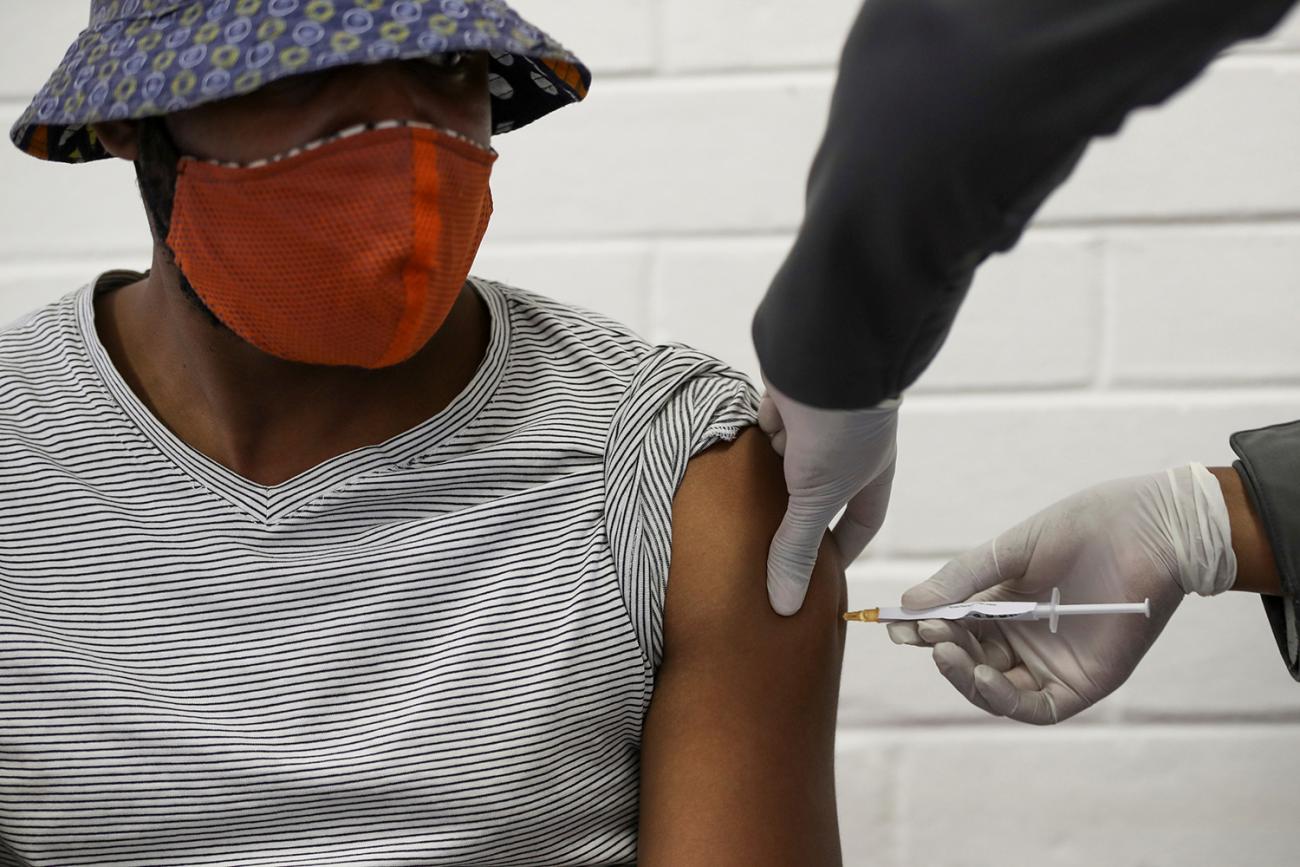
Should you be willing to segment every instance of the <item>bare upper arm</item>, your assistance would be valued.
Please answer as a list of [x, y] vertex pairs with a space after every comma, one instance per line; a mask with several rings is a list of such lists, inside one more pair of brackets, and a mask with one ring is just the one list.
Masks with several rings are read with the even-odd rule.
[[787, 498], [780, 459], [759, 427], [750, 427], [731, 443], [719, 444], [691, 460], [674, 501], [672, 555], [664, 613], [664, 653], [643, 733], [638, 864], [642, 867], [711, 865], [840, 865], [834, 787], [834, 734], [845, 625], [841, 617], [847, 598], [843, 568], [831, 537], [825, 537], [803, 609], [791, 618], [778, 615], [770, 608], [765, 583], [767, 551], [785, 510]]

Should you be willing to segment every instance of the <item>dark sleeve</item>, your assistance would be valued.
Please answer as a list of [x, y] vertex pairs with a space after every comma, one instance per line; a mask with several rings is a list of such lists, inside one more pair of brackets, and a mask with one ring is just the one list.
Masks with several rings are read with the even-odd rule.
[[1263, 603], [1282, 655], [1293, 677], [1300, 681], [1300, 569], [1300, 420], [1255, 430], [1236, 432], [1230, 439], [1231, 446], [1240, 459], [1233, 465], [1243, 480], [1244, 487], [1263, 523], [1273, 551], [1283, 592], [1281, 597], [1263, 596]]
[[805, 216], [798, 237], [752, 321], [752, 335], [763, 372], [774, 385], [805, 403], [824, 408], [861, 408], [898, 395], [919, 376], [939, 349], [979, 264], [991, 254], [1011, 248], [1046, 197], [1069, 176], [1092, 138], [1115, 133], [1133, 108], [1160, 103], [1196, 77], [1221, 50], [1242, 39], [1261, 36], [1276, 25], [1296, 0], [867, 0], [845, 44], [825, 134], [809, 175]]

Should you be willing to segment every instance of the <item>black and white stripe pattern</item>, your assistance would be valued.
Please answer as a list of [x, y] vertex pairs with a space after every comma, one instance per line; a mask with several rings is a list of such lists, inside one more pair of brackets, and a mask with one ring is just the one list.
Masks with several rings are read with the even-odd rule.
[[139, 278], [131, 272], [112, 272], [0, 333], [0, 865], [34, 867], [329, 865], [584, 865], [630, 863], [635, 859], [639, 742], [662, 645], [662, 605], [669, 557], [671, 501], [689, 456], [757, 421], [758, 393], [744, 376], [707, 354], [676, 344], [652, 345], [611, 319], [522, 290], [472, 277], [492, 313], [491, 345], [471, 384], [442, 413], [385, 443], [348, 452], [273, 488], [252, 484], [184, 444], [147, 411], [118, 375], [94, 334], [92, 292]]

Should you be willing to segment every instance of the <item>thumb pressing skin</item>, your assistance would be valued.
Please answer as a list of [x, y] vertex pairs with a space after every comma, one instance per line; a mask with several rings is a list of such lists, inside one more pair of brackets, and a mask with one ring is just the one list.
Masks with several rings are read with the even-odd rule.
[[826, 511], [818, 503], [804, 497], [791, 497], [785, 509], [785, 514], [767, 553], [767, 598], [776, 614], [787, 616], [797, 614], [809, 589], [809, 582], [827, 527], [837, 510]]
[[787, 567], [769, 562], [769, 571], [767, 584], [770, 604], [774, 611], [783, 616], [795, 615], [801, 608], [807, 593], [809, 576], [803, 576], [801, 581], [798, 575], [791, 575]]
[[789, 616], [798, 612], [802, 606], [829, 518], [821, 514], [816, 507], [801, 499], [791, 498], [786, 513], [769, 549], [767, 584], [770, 604], [778, 614]]

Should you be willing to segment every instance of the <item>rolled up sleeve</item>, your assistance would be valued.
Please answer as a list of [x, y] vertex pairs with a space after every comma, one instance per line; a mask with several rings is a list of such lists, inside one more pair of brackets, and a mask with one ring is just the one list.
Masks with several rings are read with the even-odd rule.
[[1300, 681], [1300, 562], [1300, 420], [1263, 428], [1237, 432], [1230, 437], [1231, 446], [1240, 459], [1234, 464], [1263, 523], [1277, 564], [1283, 596], [1263, 596], [1264, 608], [1285, 662], [1294, 679]]

